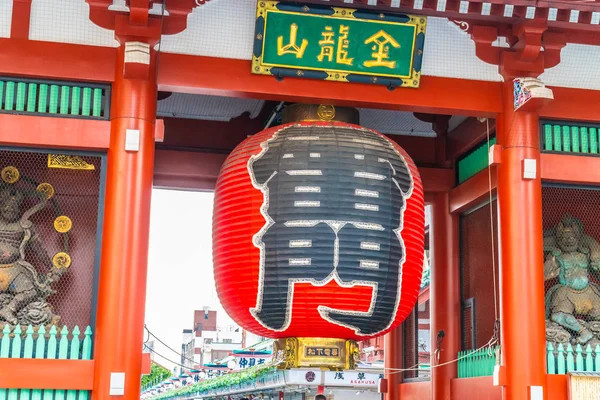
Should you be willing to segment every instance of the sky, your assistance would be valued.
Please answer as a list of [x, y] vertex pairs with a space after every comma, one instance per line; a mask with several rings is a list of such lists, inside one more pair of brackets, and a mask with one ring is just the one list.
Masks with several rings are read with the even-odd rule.
[[[175, 350], [180, 351], [182, 342], [182, 329], [192, 329], [194, 310], [208, 306], [219, 311], [218, 325], [227, 325], [232, 323], [220, 305], [214, 286], [212, 259], [212, 221], [213, 193], [181, 191], [154, 189], [152, 193], [146, 311], [146, 323], [149, 330]], [[180, 356], [156, 342], [155, 352], [173, 361], [180, 362]], [[172, 370], [175, 364], [155, 355], [155, 361]]]

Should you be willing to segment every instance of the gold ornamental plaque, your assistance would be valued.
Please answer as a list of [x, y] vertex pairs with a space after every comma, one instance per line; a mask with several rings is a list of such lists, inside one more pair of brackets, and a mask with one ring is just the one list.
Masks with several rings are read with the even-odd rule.
[[48, 168], [68, 169], [77, 170], [95, 170], [95, 166], [85, 161], [82, 157], [73, 155], [55, 154], [48, 154]]

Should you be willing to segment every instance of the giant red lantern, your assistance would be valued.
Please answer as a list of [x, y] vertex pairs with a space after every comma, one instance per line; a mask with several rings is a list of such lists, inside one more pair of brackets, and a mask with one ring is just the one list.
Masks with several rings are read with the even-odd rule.
[[[424, 249], [424, 199], [421, 181], [415, 164], [403, 149], [383, 135], [356, 125], [333, 121], [303, 121], [268, 129], [247, 139], [232, 152], [223, 165], [216, 187], [213, 223], [213, 248], [215, 279], [220, 300], [227, 313], [244, 328], [262, 336], [274, 338], [301, 337], [339, 338], [360, 340], [384, 334], [400, 324], [412, 312], [420, 286]], [[322, 119], [331, 118], [335, 111], [332, 106], [327, 113], [319, 113]]]

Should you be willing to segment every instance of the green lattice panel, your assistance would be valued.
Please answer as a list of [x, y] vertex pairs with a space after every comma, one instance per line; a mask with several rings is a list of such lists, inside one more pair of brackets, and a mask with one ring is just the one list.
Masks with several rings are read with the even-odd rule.
[[585, 124], [580, 124], [568, 122], [548, 122], [542, 124], [542, 149], [546, 152], [571, 153], [584, 155], [587, 154], [599, 154], [599, 137], [598, 137], [600, 125], [596, 126]]
[[[478, 146], [464, 157], [458, 161], [457, 167], [458, 173], [458, 184], [462, 183], [483, 170], [488, 166], [489, 160], [488, 143], [486, 142]], [[496, 143], [496, 137], [490, 139], [489, 147], [490, 147]]]
[[108, 117], [106, 113], [108, 108], [106, 103], [108, 87], [101, 87], [89, 86], [66, 82], [62, 83], [53, 83], [38, 81], [13, 79], [7, 79], [0, 77], [0, 112], [25, 114], [29, 113], [78, 117], [85, 118], [104, 119]]
[[[49, 327], [48, 332], [43, 325], [35, 329], [30, 325], [26, 327], [17, 326], [12, 328], [6, 323], [0, 333], [0, 358], [7, 358], [92, 360], [92, 331], [89, 326], [83, 333], [76, 325], [71, 332], [66, 326], [58, 330], [56, 326]], [[76, 390], [32, 389], [26, 388], [0, 389], [0, 400], [89, 400], [89, 390]]]

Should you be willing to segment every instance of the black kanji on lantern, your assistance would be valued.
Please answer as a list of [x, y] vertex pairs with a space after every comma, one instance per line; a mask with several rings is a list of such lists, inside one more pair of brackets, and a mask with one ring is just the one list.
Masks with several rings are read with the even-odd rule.
[[261, 249], [261, 272], [257, 305], [252, 311], [256, 319], [267, 328], [278, 331], [285, 330], [289, 325], [291, 317], [291, 301], [295, 282], [309, 282], [320, 286], [334, 279], [341, 286], [350, 287], [358, 285], [373, 287], [373, 298], [368, 312], [344, 311], [320, 306], [319, 311], [326, 320], [353, 329], [360, 335], [373, 335], [387, 329], [394, 319], [399, 299], [400, 271], [405, 252], [400, 235], [406, 198], [412, 192], [413, 182], [405, 160], [387, 139], [371, 131], [358, 128], [334, 126], [306, 126], [297, 125], [284, 128], [262, 144], [263, 151], [249, 160], [248, 169], [254, 185], [264, 193], [263, 213], [268, 222], [255, 237], [254, 244]]

